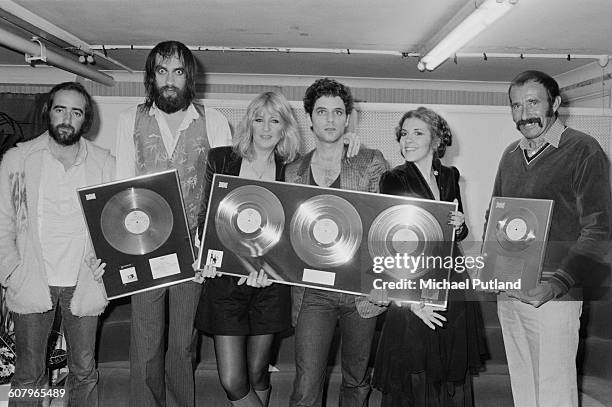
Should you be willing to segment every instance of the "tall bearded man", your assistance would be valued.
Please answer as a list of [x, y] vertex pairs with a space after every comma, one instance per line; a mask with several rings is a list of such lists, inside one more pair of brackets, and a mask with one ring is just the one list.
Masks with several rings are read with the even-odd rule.
[[[118, 179], [125, 178], [172, 169], [178, 169], [188, 223], [194, 237], [196, 236], [197, 216], [202, 196], [207, 154], [210, 148], [231, 144], [231, 135], [227, 120], [221, 113], [193, 102], [196, 93], [195, 84], [197, 69], [194, 56], [184, 44], [174, 41], [167, 41], [156, 45], [148, 55], [145, 68], [146, 102], [123, 112], [119, 119], [116, 150]], [[130, 355], [130, 405], [140, 407], [167, 406], [189, 407], [195, 404], [194, 375], [194, 317], [202, 285], [190, 281], [132, 295], [132, 305]], [[166, 301], [168, 301], [168, 321], [166, 330]], [[168, 338], [167, 351], [165, 344], [166, 332]]]

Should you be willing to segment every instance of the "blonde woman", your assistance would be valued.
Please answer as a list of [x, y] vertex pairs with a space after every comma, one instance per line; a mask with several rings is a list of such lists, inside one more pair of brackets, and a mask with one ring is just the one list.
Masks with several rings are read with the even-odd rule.
[[[275, 334], [291, 327], [291, 301], [290, 286], [282, 284], [272, 284], [263, 271], [252, 271], [249, 276], [239, 279], [229, 276], [219, 276], [214, 267], [207, 266], [196, 274], [196, 281], [202, 282], [205, 278], [209, 278], [203, 288], [195, 320], [195, 328], [213, 336], [219, 377], [229, 401], [235, 406], [267, 406], [270, 392], [270, 380], [268, 369]], [[256, 97], [249, 105], [246, 112], [237, 129], [233, 146], [213, 148], [208, 155], [204, 196], [199, 215], [199, 226], [200, 234], [203, 226], [214, 173], [238, 176], [256, 180], [283, 181], [285, 166], [296, 158], [301, 144], [297, 122], [285, 97], [278, 92], [266, 92]], [[349, 151], [359, 150], [359, 144], [352, 133], [347, 135], [350, 142]]]

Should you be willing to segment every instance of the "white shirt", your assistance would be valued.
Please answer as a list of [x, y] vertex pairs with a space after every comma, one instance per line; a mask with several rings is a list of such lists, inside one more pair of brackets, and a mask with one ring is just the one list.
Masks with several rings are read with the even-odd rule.
[[79, 142], [80, 146], [75, 163], [65, 171], [63, 164], [53, 156], [48, 148], [44, 149], [41, 171], [41, 180], [39, 188], [38, 213], [38, 226], [45, 270], [48, 278], [48, 285], [67, 287], [76, 285], [78, 275], [84, 256], [87, 240], [87, 230], [76, 189], [85, 186], [87, 182], [84, 162], [87, 155], [87, 150], [84, 143]]
[[[121, 113], [118, 124], [115, 153], [116, 161], [116, 179], [124, 179], [136, 176], [135, 166], [136, 155], [133, 137], [137, 105]], [[198, 119], [199, 115], [193, 104], [189, 105], [181, 125], [177, 128], [177, 133], [173, 135], [162, 112], [154, 104], [149, 110], [149, 115], [155, 116], [168, 157], [172, 156], [180, 134], [189, 127], [192, 121]], [[211, 148], [230, 145], [232, 140], [231, 133], [228, 122], [225, 116], [216, 110], [209, 108], [205, 108], [206, 131], [209, 143]]]

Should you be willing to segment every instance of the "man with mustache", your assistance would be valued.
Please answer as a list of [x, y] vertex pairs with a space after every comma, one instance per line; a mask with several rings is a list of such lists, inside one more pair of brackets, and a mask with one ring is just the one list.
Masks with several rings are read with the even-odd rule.
[[576, 361], [582, 305], [581, 285], [602, 266], [602, 258], [606, 253], [610, 230], [611, 197], [608, 159], [597, 141], [593, 137], [563, 125], [557, 117], [561, 99], [558, 83], [551, 77], [540, 71], [526, 71], [515, 77], [508, 88], [512, 117], [523, 137], [506, 148], [499, 165], [492, 196], [549, 199], [554, 202], [541, 283], [534, 289], [501, 293], [498, 297], [498, 314], [502, 329], [510, 374], [515, 406], [534, 407], [578, 406]]
[[[101, 279], [105, 264], [96, 259], [76, 192], [77, 188], [111, 181], [114, 177], [115, 161], [108, 151], [81, 137], [92, 127], [93, 113], [91, 98], [82, 85], [75, 82], [64, 82], [53, 87], [42, 111], [49, 130], [33, 140], [21, 143], [7, 152], [0, 164], [0, 283], [6, 287], [6, 302], [14, 317], [17, 360], [11, 385], [13, 389], [43, 390], [49, 384], [46, 365], [47, 344], [58, 306], [62, 316], [63, 330], [67, 344], [69, 373], [67, 377], [65, 403], [70, 406], [98, 406], [97, 386], [98, 376], [94, 358], [98, 317], [105, 309], [107, 301]], [[27, 399], [21, 398], [10, 400], [9, 405], [19, 405], [23, 402], [40, 403], [40, 396]]]
[[[174, 41], [166, 41], [156, 45], [148, 55], [145, 68], [146, 102], [123, 112], [119, 119], [116, 150], [118, 179], [153, 173], [174, 168], [178, 170], [187, 218], [192, 235], [196, 237], [197, 218], [203, 190], [207, 155], [210, 148], [231, 144], [231, 135], [227, 120], [221, 113], [193, 102], [196, 94], [195, 82], [197, 70], [195, 57], [184, 44]], [[131, 339], [130, 344], [130, 406], [144, 407], [163, 406], [189, 407], [195, 404], [194, 375], [195, 345], [194, 317], [202, 285], [189, 281], [175, 285], [132, 295]], [[166, 300], [168, 304], [167, 351], [165, 345], [166, 325]]]

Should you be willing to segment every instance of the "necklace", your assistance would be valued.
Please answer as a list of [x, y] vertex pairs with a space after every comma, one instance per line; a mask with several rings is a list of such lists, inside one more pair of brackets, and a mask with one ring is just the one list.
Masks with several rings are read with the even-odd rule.
[[259, 172], [252, 161], [246, 160], [248, 165], [250, 168], [252, 172], [256, 177], [256, 179], [260, 179], [259, 180], [263, 179], [264, 175], [271, 172], [271, 169], [274, 168], [271, 164], [270, 160], [266, 160], [262, 169]]

